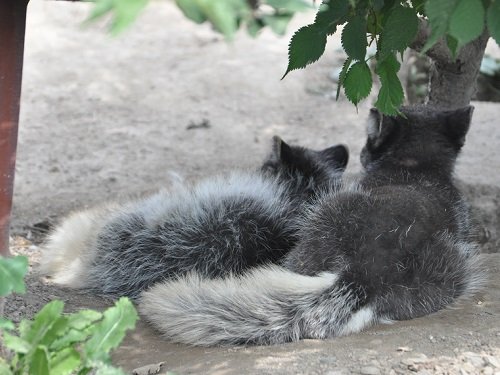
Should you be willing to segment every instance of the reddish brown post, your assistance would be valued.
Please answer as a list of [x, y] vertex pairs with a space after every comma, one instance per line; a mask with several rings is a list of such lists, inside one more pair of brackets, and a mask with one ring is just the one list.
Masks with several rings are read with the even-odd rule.
[[28, 0], [0, 0], [0, 255], [9, 255], [9, 230], [14, 180], [20, 101], [22, 74], [26, 13]]

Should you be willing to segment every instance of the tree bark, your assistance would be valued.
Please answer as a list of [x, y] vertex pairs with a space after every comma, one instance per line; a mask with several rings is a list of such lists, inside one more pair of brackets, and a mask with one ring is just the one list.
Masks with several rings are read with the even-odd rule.
[[[476, 82], [481, 63], [489, 36], [486, 28], [480, 37], [462, 47], [455, 59], [452, 56], [444, 40], [440, 40], [431, 48], [425, 53], [431, 60], [428, 96], [425, 103], [443, 109], [455, 109], [469, 105], [470, 102], [476, 90]], [[410, 47], [417, 51], [421, 51], [430, 34], [430, 30], [426, 21], [422, 19], [417, 37]]]

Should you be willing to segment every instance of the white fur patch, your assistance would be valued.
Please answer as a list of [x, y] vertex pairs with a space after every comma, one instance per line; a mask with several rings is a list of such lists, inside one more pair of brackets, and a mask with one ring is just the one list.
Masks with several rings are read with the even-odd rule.
[[354, 313], [345, 325], [342, 330], [342, 335], [346, 335], [359, 332], [368, 327], [372, 325], [375, 319], [375, 315], [372, 307], [366, 306]]
[[99, 231], [103, 223], [113, 210], [113, 205], [75, 213], [64, 219], [62, 223], [50, 236], [47, 242], [42, 248], [42, 255], [39, 269], [40, 273], [51, 277], [55, 283], [76, 288], [80, 288], [85, 286], [86, 272], [89, 264], [95, 256], [95, 243]]

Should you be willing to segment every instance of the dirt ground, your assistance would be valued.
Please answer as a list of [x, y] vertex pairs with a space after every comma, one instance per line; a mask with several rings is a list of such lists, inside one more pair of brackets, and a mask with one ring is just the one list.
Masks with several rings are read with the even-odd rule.
[[[116, 40], [107, 36], [102, 24], [83, 29], [81, 24], [88, 13], [88, 4], [32, 0], [29, 6], [22, 105], [12, 231], [12, 251], [30, 256], [34, 270], [28, 278], [28, 294], [7, 299], [6, 314], [15, 321], [31, 315], [45, 303], [55, 298], [65, 300], [69, 311], [84, 307], [102, 308], [110, 302], [53, 286], [38, 278], [35, 272], [40, 243], [48, 227], [73, 209], [144, 194], [169, 185], [176, 174], [190, 180], [238, 167], [256, 167], [268, 151], [271, 135], [278, 134], [288, 141], [319, 149], [335, 143], [346, 143], [352, 152], [349, 173], [359, 172], [359, 152], [364, 141], [364, 122], [373, 98], [360, 105], [358, 111], [343, 98], [335, 101], [336, 84], [330, 77], [341, 62], [338, 39], [331, 39], [324, 59], [305, 71], [293, 72], [283, 81], [279, 80], [286, 67], [286, 54], [289, 37], [279, 38], [266, 31], [255, 41], [243, 33], [230, 45], [206, 25], [198, 26], [188, 22], [170, 2], [152, 3], [132, 28]], [[472, 128], [457, 168], [457, 176], [469, 200], [478, 223], [478, 238], [490, 266], [491, 280], [483, 294], [456, 307], [425, 318], [374, 328], [360, 334], [326, 341], [308, 340], [293, 344], [268, 347], [224, 348], [199, 349], [165, 342], [149, 327], [141, 321], [114, 356], [114, 362], [129, 371], [145, 365], [165, 362], [160, 371], [173, 371], [179, 374], [235, 374], [239, 373], [280, 374], [500, 374], [500, 131], [497, 124], [500, 104], [477, 103]], [[299, 16], [289, 29], [294, 30], [314, 15]], [[491, 45], [490, 52], [498, 54], [498, 47]]]

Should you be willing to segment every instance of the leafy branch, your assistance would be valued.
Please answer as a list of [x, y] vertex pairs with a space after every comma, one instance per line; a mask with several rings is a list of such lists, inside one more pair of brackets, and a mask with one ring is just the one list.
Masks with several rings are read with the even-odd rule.
[[383, 0], [323, 0], [314, 22], [299, 29], [291, 39], [289, 47], [289, 61], [285, 76], [291, 71], [303, 68], [319, 59], [324, 52], [328, 36], [335, 33], [343, 25], [341, 39], [343, 48], [347, 55], [339, 80], [339, 89], [343, 86], [346, 97], [355, 105], [368, 96], [372, 86], [372, 78], [366, 55], [367, 45], [374, 43], [376, 47], [374, 72], [378, 75], [381, 85], [375, 105], [382, 112], [388, 114], [396, 114], [404, 99], [404, 94], [401, 83], [397, 75], [401, 65], [397, 58], [408, 48], [413, 48], [440, 62], [452, 64], [459, 56], [459, 52], [474, 41], [479, 39], [478, 53], [482, 53], [489, 34], [500, 44], [500, 0], [419, 0], [405, 1]]

